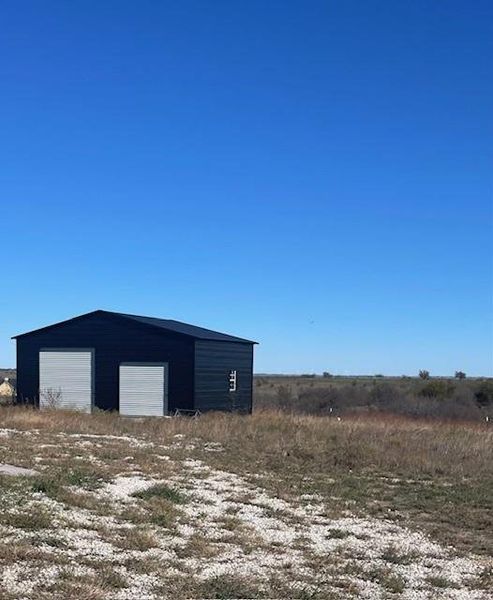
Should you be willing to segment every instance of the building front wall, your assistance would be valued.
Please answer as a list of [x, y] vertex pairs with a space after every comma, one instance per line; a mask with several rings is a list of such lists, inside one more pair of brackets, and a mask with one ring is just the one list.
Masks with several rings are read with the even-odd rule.
[[194, 340], [178, 334], [155, 331], [150, 327], [119, 321], [103, 315], [90, 315], [85, 318], [65, 323], [48, 330], [30, 333], [17, 339], [17, 402], [39, 403], [39, 353], [41, 349], [52, 348], [94, 348], [94, 403], [96, 407], [105, 410], [119, 410], [119, 363], [134, 362], [169, 363], [169, 373], [168, 408], [171, 413], [177, 408], [186, 409], [193, 409], [193, 388]]

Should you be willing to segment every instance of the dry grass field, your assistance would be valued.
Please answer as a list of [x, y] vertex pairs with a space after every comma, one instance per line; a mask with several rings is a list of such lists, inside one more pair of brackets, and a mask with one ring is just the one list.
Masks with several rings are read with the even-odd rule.
[[195, 419], [125, 419], [109, 414], [85, 415], [3, 407], [0, 411], [0, 462], [37, 470], [36, 476], [0, 476], [0, 599], [93, 599], [136, 600], [170, 598], [274, 598], [329, 599], [335, 598], [490, 599], [493, 588], [493, 428], [478, 424], [430, 422], [393, 417], [336, 419], [261, 411], [251, 416], [211, 414]]

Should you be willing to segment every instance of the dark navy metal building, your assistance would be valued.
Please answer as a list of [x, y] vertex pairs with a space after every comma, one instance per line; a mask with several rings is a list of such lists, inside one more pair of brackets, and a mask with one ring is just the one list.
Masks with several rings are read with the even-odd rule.
[[252, 412], [253, 347], [255, 342], [176, 321], [97, 310], [86, 314], [14, 337], [17, 343], [17, 401], [31, 403], [44, 407], [74, 409], [89, 412], [95, 407], [105, 410], [119, 410], [121, 414], [140, 416], [165, 415], [180, 410], [206, 411], [210, 410]]

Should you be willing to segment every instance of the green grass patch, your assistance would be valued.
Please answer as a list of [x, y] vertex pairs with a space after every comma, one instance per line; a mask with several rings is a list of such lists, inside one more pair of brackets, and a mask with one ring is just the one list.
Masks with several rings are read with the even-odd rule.
[[332, 539], [343, 539], [347, 538], [350, 534], [349, 532], [341, 529], [336, 528], [332, 528], [328, 530], [327, 538]]
[[100, 487], [104, 481], [103, 477], [98, 473], [84, 469], [78, 468], [66, 471], [52, 471], [30, 479], [30, 483], [31, 491], [41, 493], [56, 499], [64, 487], [74, 487], [86, 490], [94, 490]]
[[30, 507], [29, 509], [25, 508], [20, 509], [20, 512], [6, 512], [0, 514], [0, 522], [5, 525], [14, 527], [20, 529], [32, 531], [33, 530], [46, 529], [52, 527], [52, 517], [48, 512], [40, 507]]
[[401, 553], [397, 547], [393, 545], [390, 545], [382, 552], [381, 557], [382, 559], [393, 564], [399, 564], [406, 565], [412, 563], [416, 559], [418, 555], [414, 553]]
[[97, 571], [97, 578], [100, 582], [103, 589], [111, 588], [116, 589], [122, 589], [128, 587], [127, 581], [125, 577], [109, 565], [105, 564], [103, 568]]
[[377, 567], [363, 573], [363, 577], [371, 581], [378, 583], [389, 592], [394, 593], [402, 593], [405, 589], [405, 580], [398, 575], [392, 573], [391, 569]]
[[441, 576], [431, 576], [427, 578], [428, 584], [436, 588], [446, 589], [451, 588], [457, 588], [457, 585], [453, 582], [445, 577]]
[[166, 500], [175, 504], [183, 504], [187, 502], [186, 496], [176, 489], [165, 484], [157, 484], [147, 489], [137, 492], [133, 494], [134, 497], [146, 500], [149, 500], [153, 498], [161, 498]]
[[223, 575], [212, 578], [205, 581], [200, 585], [196, 595], [201, 598], [220, 600], [229, 600], [233, 598], [266, 598], [265, 593], [245, 578], [240, 578], [228, 575]]

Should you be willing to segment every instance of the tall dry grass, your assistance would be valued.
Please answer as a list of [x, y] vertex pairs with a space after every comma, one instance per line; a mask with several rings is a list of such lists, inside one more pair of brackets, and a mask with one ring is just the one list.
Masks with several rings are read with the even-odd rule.
[[206, 414], [197, 419], [181, 418], [160, 419], [156, 418], [139, 419], [123, 418], [113, 413], [98, 413], [91, 415], [61, 411], [44, 411], [22, 407], [1, 407], [0, 412], [0, 427], [28, 430], [41, 430], [135, 436], [164, 443], [170, 442], [177, 433], [206, 442], [220, 443], [228, 452], [235, 464], [247, 468], [253, 464], [266, 469], [302, 467], [310, 472], [319, 472], [324, 470], [389, 471], [409, 476], [432, 477], [439, 475], [454, 478], [470, 478], [493, 477], [493, 425], [464, 422], [443, 422], [436, 420], [413, 419], [391, 415], [368, 415], [339, 419], [286, 413], [273, 410], [259, 411], [251, 416], [217, 413]]

